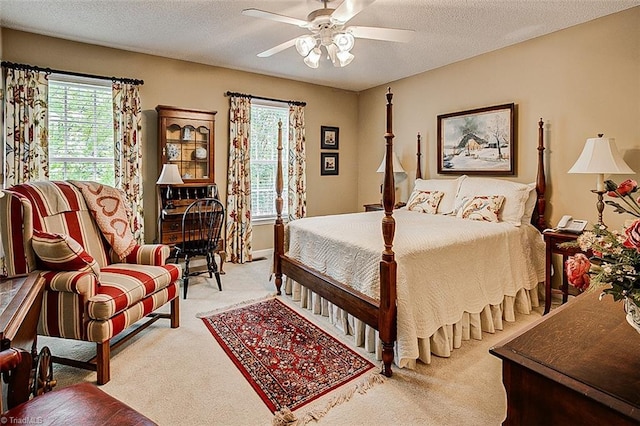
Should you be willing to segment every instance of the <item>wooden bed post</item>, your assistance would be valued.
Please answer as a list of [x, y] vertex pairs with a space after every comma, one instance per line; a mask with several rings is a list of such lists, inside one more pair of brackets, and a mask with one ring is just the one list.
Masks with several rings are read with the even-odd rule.
[[395, 231], [395, 220], [392, 215], [395, 204], [395, 190], [393, 168], [393, 140], [394, 136], [392, 132], [392, 95], [390, 87], [386, 95], [387, 100], [386, 111], [386, 131], [385, 135], [386, 143], [385, 166], [383, 189], [383, 198], [384, 216], [382, 220], [382, 230], [385, 246], [380, 264], [380, 302], [378, 322], [379, 335], [382, 342], [382, 355], [383, 365], [382, 374], [388, 377], [392, 376], [391, 366], [394, 356], [394, 346], [396, 338], [396, 288], [397, 266], [392, 248]]
[[282, 277], [282, 271], [281, 258], [284, 254], [284, 225], [282, 217], [283, 201], [282, 197], [283, 185], [282, 152], [282, 122], [279, 120], [278, 127], [277, 164], [276, 189], [276, 211], [277, 215], [274, 230], [274, 248], [273, 263], [275, 278], [275, 283], [277, 295], [281, 295]]
[[536, 184], [537, 199], [536, 210], [537, 216], [533, 225], [537, 227], [540, 231], [546, 229], [545, 211], [546, 207], [545, 195], [546, 189], [546, 183], [544, 161], [544, 122], [540, 117], [538, 133], [538, 166]]
[[421, 166], [421, 136], [419, 132], [417, 134], [417, 154], [416, 152], [417, 160], [416, 174], [415, 178], [418, 179], [422, 179]]

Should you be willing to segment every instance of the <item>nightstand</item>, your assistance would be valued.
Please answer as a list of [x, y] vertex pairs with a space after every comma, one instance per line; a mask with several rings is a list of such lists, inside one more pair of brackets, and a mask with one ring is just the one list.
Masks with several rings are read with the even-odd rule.
[[[372, 204], [365, 204], [363, 207], [365, 208], [365, 212], [375, 211], [379, 211], [384, 210], [384, 209], [381, 203], [376, 203]], [[407, 204], [403, 202], [399, 202], [395, 204], [395, 209], [403, 207]]]
[[374, 204], [365, 204], [364, 207], [366, 212], [383, 210], [383, 207], [381, 203], [376, 203]]
[[[544, 315], [550, 311], [552, 288], [551, 290], [552, 278], [552, 254], [558, 254], [562, 255], [562, 265], [561, 269], [562, 279], [562, 286], [560, 290], [562, 293], [562, 304], [566, 303], [568, 296], [568, 280], [565, 269], [565, 263], [568, 257], [583, 252], [577, 247], [560, 247], [560, 244], [568, 242], [576, 241], [580, 234], [574, 233], [561, 232], [552, 230], [545, 230], [543, 234], [546, 247], [545, 276], [545, 304]], [[590, 255], [588, 252], [584, 254]]]

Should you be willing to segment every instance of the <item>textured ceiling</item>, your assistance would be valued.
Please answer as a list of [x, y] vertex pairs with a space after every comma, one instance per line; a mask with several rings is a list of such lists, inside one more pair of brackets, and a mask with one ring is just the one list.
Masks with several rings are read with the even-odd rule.
[[[0, 0], [0, 25], [4, 27], [99, 45], [286, 78], [350, 90], [359, 91], [416, 74], [639, 5], [640, 0], [377, 0], [347, 23], [353, 25], [411, 29], [417, 32], [410, 43], [399, 43], [362, 39], [357, 39], [352, 52], [356, 58], [346, 68], [334, 68], [329, 61], [322, 61], [318, 69], [308, 68], [293, 47], [268, 58], [258, 58], [256, 54], [308, 32], [296, 26], [243, 16], [240, 11], [247, 8], [256, 8], [305, 20], [309, 12], [323, 7], [318, 0], [80, 0]], [[336, 8], [343, 0], [333, 0], [328, 6]]]

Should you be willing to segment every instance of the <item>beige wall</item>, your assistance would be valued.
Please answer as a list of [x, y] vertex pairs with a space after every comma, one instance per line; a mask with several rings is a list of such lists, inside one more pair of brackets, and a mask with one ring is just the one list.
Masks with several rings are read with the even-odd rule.
[[[68, 71], [142, 79], [141, 96], [143, 113], [144, 173], [145, 179], [144, 194], [146, 239], [151, 242], [155, 236], [157, 213], [155, 207], [155, 182], [158, 176], [157, 125], [156, 105], [160, 104], [218, 111], [216, 121], [215, 178], [224, 199], [226, 192], [226, 180], [228, 141], [228, 118], [229, 100], [223, 95], [227, 90], [286, 100], [296, 100], [308, 102], [305, 110], [307, 153], [308, 215], [316, 215], [355, 211], [357, 207], [357, 93], [221, 68], [51, 38], [4, 28], [2, 32], [3, 60]], [[320, 125], [338, 126], [340, 130], [339, 176], [320, 176]], [[254, 251], [272, 247], [272, 226], [264, 225], [254, 228]]]
[[[437, 115], [481, 107], [513, 102], [517, 105], [517, 181], [534, 182], [536, 173], [536, 152], [538, 120], [542, 117], [545, 122], [546, 154], [549, 201], [546, 214], [554, 225], [564, 213], [593, 222], [597, 220], [596, 196], [588, 191], [595, 188], [595, 176], [566, 174], [578, 157], [587, 138], [601, 133], [614, 138], [626, 161], [636, 172], [640, 173], [640, 6], [632, 9], [529, 41], [369, 90], [360, 94], [359, 111], [359, 204], [378, 201], [380, 177], [375, 173], [384, 152], [384, 94], [390, 85], [394, 94], [394, 130], [396, 151], [405, 169], [410, 171], [411, 182], [400, 183], [401, 197], [406, 201], [413, 180], [416, 163], [416, 132], [423, 135], [423, 176], [438, 177], [436, 160]], [[620, 226], [624, 217], [615, 213], [607, 206], [604, 218], [606, 224]], [[612, 176], [618, 182], [630, 176]]]

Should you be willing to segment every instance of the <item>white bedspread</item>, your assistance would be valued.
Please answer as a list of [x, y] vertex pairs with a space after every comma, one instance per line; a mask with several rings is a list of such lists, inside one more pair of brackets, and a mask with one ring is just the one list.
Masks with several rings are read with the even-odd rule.
[[[396, 229], [393, 247], [398, 265], [397, 282], [398, 311], [397, 328], [397, 362], [400, 366], [419, 357], [418, 340], [430, 338], [441, 327], [459, 322], [465, 313], [479, 313], [489, 305], [500, 305], [506, 296], [514, 297], [522, 289], [531, 290], [544, 280], [544, 244], [541, 234], [531, 225], [516, 227], [507, 223], [490, 223], [439, 215], [432, 215], [400, 209], [395, 211]], [[288, 255], [341, 282], [377, 299], [379, 294], [379, 264], [383, 247], [381, 225], [382, 211], [299, 219], [288, 224]]]

